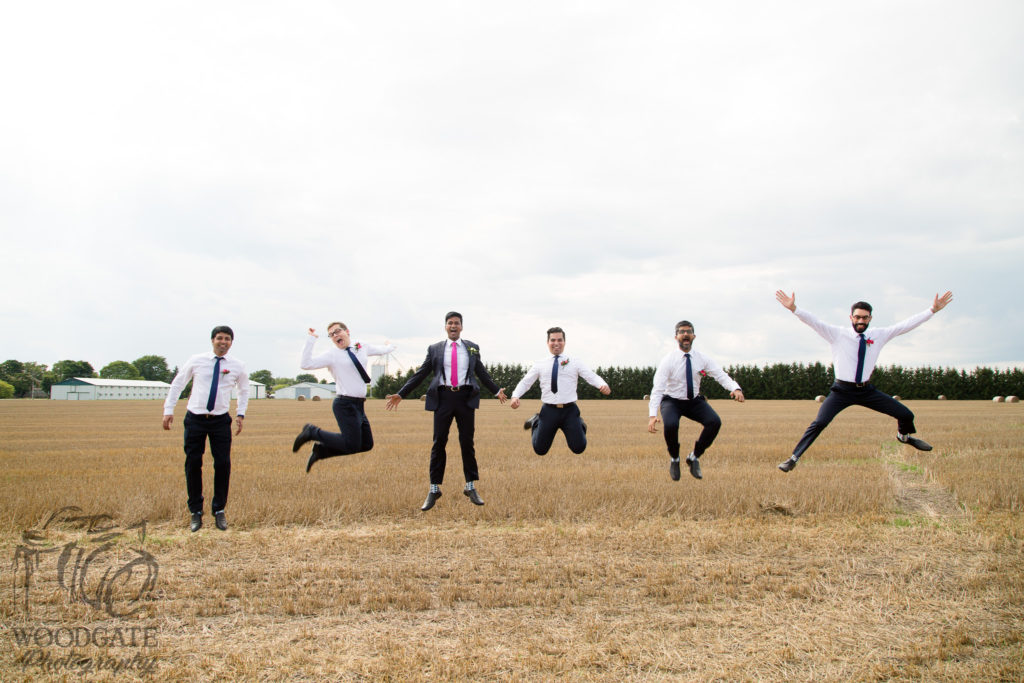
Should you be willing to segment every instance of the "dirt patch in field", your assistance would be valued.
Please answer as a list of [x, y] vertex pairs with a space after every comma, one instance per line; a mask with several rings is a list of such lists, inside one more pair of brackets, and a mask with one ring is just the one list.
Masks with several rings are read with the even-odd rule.
[[898, 450], [894, 455], [894, 459], [888, 463], [888, 470], [895, 486], [895, 501], [899, 510], [907, 514], [918, 515], [934, 520], [963, 518], [965, 509], [958, 503], [955, 494], [930, 479], [926, 467], [911, 462]]

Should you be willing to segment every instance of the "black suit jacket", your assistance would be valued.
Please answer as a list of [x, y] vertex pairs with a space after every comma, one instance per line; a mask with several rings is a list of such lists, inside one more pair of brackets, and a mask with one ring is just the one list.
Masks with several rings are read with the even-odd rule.
[[[447, 339], [428, 347], [426, 357], [422, 365], [397, 393], [404, 399], [430, 375], [431, 379], [426, 396], [425, 409], [434, 412], [438, 406], [438, 387], [445, 383], [444, 370], [444, 352]], [[471, 341], [462, 339], [467, 349], [469, 359], [467, 373], [468, 386], [461, 390], [470, 392], [469, 407], [475, 409], [479, 407], [480, 399], [480, 387], [474, 379], [474, 374], [491, 393], [497, 394], [500, 389], [489, 375], [480, 358], [479, 346]]]

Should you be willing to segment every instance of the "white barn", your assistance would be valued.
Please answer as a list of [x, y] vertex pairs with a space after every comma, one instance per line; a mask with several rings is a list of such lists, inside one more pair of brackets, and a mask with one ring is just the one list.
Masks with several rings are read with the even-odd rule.
[[[171, 384], [161, 381], [92, 378], [80, 378], [76, 377], [51, 385], [50, 398], [56, 400], [129, 400], [152, 399], [165, 400]], [[250, 381], [250, 399], [266, 398], [266, 386], [260, 382]], [[232, 399], [237, 400], [237, 389], [232, 389]]]
[[165, 399], [171, 384], [161, 381], [93, 378], [76, 378], [67, 379], [51, 386], [50, 398], [56, 400], [110, 400]]
[[[265, 384], [257, 381], [250, 380], [249, 385], [250, 390], [249, 397], [250, 400], [255, 399], [263, 399], [267, 398], [267, 389]], [[232, 389], [232, 393], [231, 396], [232, 400], [237, 400], [237, 387]]]
[[300, 396], [306, 400], [311, 400], [315, 397], [319, 397], [322, 400], [332, 400], [336, 395], [336, 386], [334, 383], [328, 384], [323, 384], [308, 382], [304, 382], [290, 386], [282, 388], [274, 392], [273, 398], [278, 399], [286, 399], [297, 400]]

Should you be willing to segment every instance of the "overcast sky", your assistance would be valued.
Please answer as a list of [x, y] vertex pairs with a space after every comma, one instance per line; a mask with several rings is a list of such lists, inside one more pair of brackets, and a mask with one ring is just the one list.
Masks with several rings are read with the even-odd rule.
[[954, 302], [926, 325], [890, 343], [880, 362], [910, 366], [1024, 365], [1020, 272], [1024, 252], [1024, 3], [1009, 1], [635, 2], [83, 2], [5, 3], [0, 19], [0, 215], [4, 292], [0, 306], [0, 360], [88, 360], [95, 367], [148, 354], [164, 355], [172, 367], [208, 347], [211, 327], [229, 323], [237, 333], [233, 352], [250, 367], [294, 377], [307, 328], [336, 320], [346, 321], [358, 341], [398, 343], [395, 368], [419, 364], [429, 343], [443, 338], [443, 314], [453, 308], [465, 315], [464, 337], [481, 344], [484, 362], [529, 362], [545, 355], [544, 329], [558, 324], [567, 330], [567, 350], [594, 365], [652, 366], [672, 345], [673, 323], [684, 317], [696, 323], [697, 347], [723, 364], [830, 361], [826, 343], [773, 299], [777, 288], [796, 292], [798, 304], [831, 322], [846, 323], [850, 303], [861, 298], [875, 305], [875, 326], [891, 324], [928, 307], [936, 293], [953, 290]]

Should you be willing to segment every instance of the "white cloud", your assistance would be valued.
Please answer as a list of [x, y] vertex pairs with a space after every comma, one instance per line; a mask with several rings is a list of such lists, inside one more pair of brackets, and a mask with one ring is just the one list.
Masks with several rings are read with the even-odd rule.
[[0, 356], [44, 362], [83, 357], [95, 365], [157, 352], [174, 365], [205, 344], [209, 328], [224, 321], [236, 327], [236, 351], [253, 367], [294, 376], [304, 329], [341, 317], [366, 341], [395, 340], [404, 365], [418, 364], [429, 340], [441, 338], [443, 312], [455, 308], [466, 315], [466, 336], [482, 344], [488, 362], [526, 362], [543, 353], [543, 330], [555, 323], [567, 328], [569, 348], [595, 365], [652, 364], [670, 346], [672, 323], [684, 316], [696, 322], [701, 348], [726, 363], [828, 360], [825, 345], [773, 301], [774, 289], [796, 290], [802, 304], [826, 319], [843, 320], [851, 300], [867, 298], [885, 325], [924, 308], [936, 292], [953, 289], [957, 300], [935, 320], [890, 345], [882, 361], [907, 365], [1024, 362], [1019, 342], [1024, 326], [1012, 288], [1022, 255], [1022, 107], [1024, 10], [1018, 3], [757, 3], [736, 0], [717, 4], [528, 2], [500, 7], [462, 2], [141, 4], [60, 2], [7, 8], [0, 29], [1, 84], [7, 104], [0, 112], [0, 210], [8, 291], [0, 310]]

